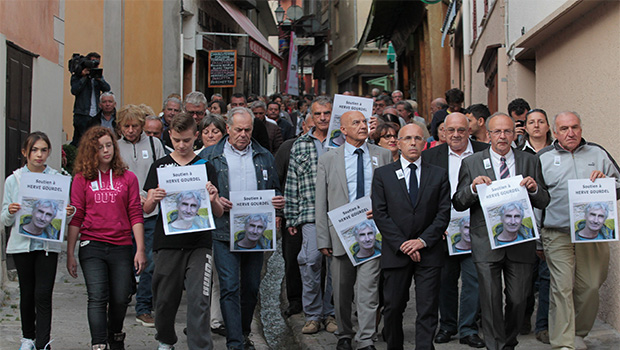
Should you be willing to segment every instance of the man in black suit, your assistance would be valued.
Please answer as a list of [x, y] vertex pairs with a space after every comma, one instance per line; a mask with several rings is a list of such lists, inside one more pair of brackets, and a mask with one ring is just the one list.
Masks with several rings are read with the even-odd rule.
[[[447, 244], [443, 246], [447, 257], [441, 273], [441, 280], [439, 296], [439, 307], [440, 315], [439, 330], [435, 338], [435, 343], [448, 343], [453, 335], [458, 334], [461, 343], [476, 348], [484, 348], [484, 342], [479, 338], [478, 333], [477, 317], [480, 310], [477, 273], [471, 255], [467, 254], [448, 256]], [[448, 115], [445, 120], [446, 143], [440, 145], [427, 150], [422, 153], [422, 160], [447, 170], [449, 174], [449, 178], [452, 196], [456, 192], [459, 171], [462, 161], [473, 154], [488, 148], [488, 144], [469, 140], [470, 132], [469, 122], [466, 116], [461, 113], [455, 112]], [[460, 309], [459, 306], [459, 289], [458, 282], [461, 277]]]
[[[523, 179], [520, 184], [528, 190], [530, 201], [535, 208], [544, 209], [549, 202], [550, 197], [542, 178], [540, 162], [536, 156], [510, 148], [515, 134], [515, 124], [513, 119], [502, 113], [496, 113], [487, 120], [487, 128], [491, 142], [491, 148], [477, 153], [465, 159], [461, 166], [457, 191], [453, 197], [454, 208], [458, 211], [470, 210], [471, 226], [472, 254], [478, 275], [484, 339], [487, 349], [494, 350], [513, 349], [518, 344], [517, 335], [524, 316], [527, 297], [531, 283], [533, 267], [536, 257], [536, 241], [530, 241], [492, 250], [485, 222], [483, 211], [480, 205], [476, 185], [489, 184], [497, 179], [503, 179], [511, 176], [522, 175]], [[504, 280], [506, 300], [505, 313], [502, 295], [502, 272]]]
[[399, 160], [375, 170], [372, 187], [372, 196], [373, 218], [383, 237], [383, 246], [381, 260], [381, 267], [384, 277], [383, 285], [385, 305], [384, 313], [385, 333], [388, 349], [393, 350], [403, 349], [403, 331], [402, 327], [403, 315], [407, 304], [412, 276], [415, 280], [416, 302], [417, 315], [415, 336], [416, 350], [433, 349], [433, 339], [438, 319], [438, 299], [441, 269], [445, 259], [443, 235], [449, 223], [450, 211], [450, 188], [447, 171], [422, 160], [421, 151], [425, 144], [422, 128], [414, 124], [408, 124], [399, 131], [398, 145], [402, 155]]

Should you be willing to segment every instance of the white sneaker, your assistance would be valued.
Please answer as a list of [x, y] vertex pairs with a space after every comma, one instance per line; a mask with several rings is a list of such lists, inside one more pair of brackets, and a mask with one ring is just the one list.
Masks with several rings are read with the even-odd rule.
[[107, 345], [105, 344], [95, 344], [97, 345], [92, 345], [92, 350], [105, 350], [107, 349]]
[[20, 350], [36, 350], [36, 347], [33, 339], [22, 338], [21, 341], [21, 345], [19, 349]]
[[174, 350], [174, 346], [173, 345], [169, 345], [161, 342], [159, 342], [158, 350]]

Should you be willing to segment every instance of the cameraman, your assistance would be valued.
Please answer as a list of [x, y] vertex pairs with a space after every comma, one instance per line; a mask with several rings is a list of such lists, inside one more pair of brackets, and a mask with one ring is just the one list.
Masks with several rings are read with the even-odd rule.
[[81, 64], [80, 69], [72, 74], [71, 79], [71, 93], [76, 96], [74, 107], [74, 115], [73, 120], [74, 132], [71, 144], [77, 147], [82, 134], [86, 131], [88, 123], [92, 117], [96, 116], [99, 110], [98, 102], [101, 93], [110, 91], [110, 86], [101, 75], [95, 78], [91, 77], [91, 67], [97, 68], [99, 64], [101, 56], [95, 52], [91, 52], [86, 57], [86, 59], [94, 62], [84, 62], [87, 64]]

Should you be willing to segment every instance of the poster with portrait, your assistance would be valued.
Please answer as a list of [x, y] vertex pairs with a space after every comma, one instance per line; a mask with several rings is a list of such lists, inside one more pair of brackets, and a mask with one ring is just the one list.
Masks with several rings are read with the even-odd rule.
[[618, 241], [617, 233], [618, 229], [616, 198], [616, 184], [614, 178], [599, 178], [593, 182], [589, 179], [580, 179], [568, 180], [569, 203], [570, 217], [571, 239], [572, 243], [580, 243], [614, 241]]
[[496, 249], [538, 239], [539, 235], [534, 213], [529, 198], [526, 187], [519, 185], [524, 178], [520, 175], [505, 179], [493, 181], [490, 185], [482, 184], [477, 186], [481, 206], [484, 212], [486, 224], [492, 249]]
[[160, 202], [164, 231], [166, 235], [173, 235], [214, 229], [215, 227], [209, 195], [205, 187], [208, 180], [206, 172], [206, 166], [203, 164], [177, 167], [173, 167], [157, 168], [157, 172], [159, 187], [166, 191], [166, 197]]
[[365, 213], [372, 209], [370, 196], [366, 196], [328, 212], [328, 215], [349, 258], [353, 265], [356, 266], [381, 256], [382, 237], [373, 220], [368, 220]]
[[463, 212], [458, 212], [453, 209], [451, 211], [451, 217], [449, 225], [446, 231], [447, 231], [446, 241], [448, 246], [449, 255], [458, 255], [471, 253], [470, 219], [469, 209]]
[[58, 174], [48, 174], [27, 172], [22, 174], [20, 184], [19, 193], [17, 201], [21, 207], [19, 211], [15, 214], [16, 219], [13, 227], [12, 232], [34, 239], [57, 242], [62, 242], [64, 238], [66, 223], [66, 207], [69, 203], [71, 177]]
[[239, 252], [275, 251], [276, 247], [276, 236], [275, 209], [272, 203], [272, 198], [276, 195], [274, 190], [261, 190], [259, 191], [230, 191], [230, 199], [232, 206], [230, 213], [230, 252]]
[[357, 111], [362, 112], [368, 123], [372, 114], [373, 100], [370, 98], [359, 97], [337, 94], [334, 97], [330, 122], [328, 133], [329, 140], [328, 147], [332, 148], [336, 148], [344, 144], [345, 138], [340, 129], [340, 119], [343, 114], [350, 111]]

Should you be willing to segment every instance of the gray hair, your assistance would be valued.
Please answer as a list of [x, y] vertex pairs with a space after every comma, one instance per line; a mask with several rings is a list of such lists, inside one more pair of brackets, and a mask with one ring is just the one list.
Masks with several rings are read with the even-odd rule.
[[182, 101], [179, 99], [175, 97], [170, 97], [166, 99], [165, 99], [163, 103], [162, 110], [164, 110], [169, 102], [172, 102], [178, 104], [180, 108], [182, 105]]
[[207, 100], [205, 96], [202, 92], [198, 91], [193, 91], [186, 95], [185, 100], [185, 101], [183, 106], [184, 110], [187, 105], [187, 104], [198, 105], [202, 104], [205, 106], [205, 110], [207, 105]]
[[500, 209], [500, 216], [502, 216], [503, 217], [506, 211], [515, 210], [515, 209], [520, 211], [522, 218], [524, 215], [524, 209], [521, 203], [517, 202], [513, 202], [502, 205]]
[[213, 100], [215, 98], [223, 98], [223, 96], [219, 93], [215, 93], [211, 96], [211, 100]]
[[249, 222], [253, 222], [260, 221], [266, 226], [269, 224], [270, 220], [269, 215], [264, 213], [259, 213], [261, 214], [251, 214], [246, 217], [244, 223], [246, 226]]
[[311, 111], [312, 109], [312, 107], [315, 103], [319, 105], [325, 106], [329, 104], [333, 104], [331, 98], [330, 98], [327, 96], [317, 96], [312, 102], [310, 106]]
[[353, 229], [353, 234], [357, 237], [358, 237], [360, 232], [364, 229], [369, 228], [373, 231], [374, 234], [376, 234], [376, 230], [374, 225], [373, 225], [372, 221], [368, 220], [364, 220], [356, 225]]
[[600, 209], [604, 210], [605, 212], [605, 218], [607, 218], [609, 214], [609, 208], [607, 204], [608, 203], [600, 202], [592, 202], [587, 204], [584, 210], [584, 213], [586, 217], [591, 210]]
[[463, 228], [466, 224], [470, 224], [470, 217], [468, 216], [464, 216], [466, 217], [462, 217], [458, 222], [459, 229], [461, 232]]
[[408, 102], [404, 100], [398, 102], [394, 105], [397, 107], [402, 105], [407, 112], [412, 115], [414, 114], [414, 109], [412, 105]]
[[214, 114], [206, 116], [201, 120], [201, 121], [199, 125], [199, 131], [201, 131], [206, 128], [212, 124], [223, 133], [224, 136], [226, 133], [226, 125], [225, 121], [221, 116]]
[[253, 123], [255, 117], [251, 109], [250, 109], [246, 107], [235, 107], [229, 111], [227, 115], [228, 117], [226, 121], [227, 125], [232, 126], [234, 122], [234, 117], [235, 115], [246, 114], [250, 116]]
[[513, 118], [509, 116], [505, 113], [501, 112], [497, 112], [492, 115], [486, 120], [486, 127], [487, 131], [491, 131], [490, 130], [489, 126], [491, 121], [494, 117], [501, 116], [505, 116], [511, 119], [513, 126], [513, 130], [515, 127], [515, 123]]
[[557, 132], [556, 124], [556, 120], [558, 116], [563, 115], [571, 114], [577, 117], [579, 121], [579, 125], [581, 126], [582, 125], [582, 121], [581, 117], [577, 112], [573, 111], [564, 111], [555, 115], [552, 120], [552, 128], [554, 132]]
[[261, 101], [262, 100], [257, 100], [253, 102], [252, 102], [250, 106], [251, 109], [260, 108], [267, 109], [265, 102]]
[[160, 117], [156, 115], [149, 115], [145, 117], [145, 122], [148, 121], [159, 121], [163, 126], [163, 123]]
[[104, 97], [112, 97], [115, 103], [116, 101], [115, 96], [113, 92], [112, 91], [108, 91], [101, 94], [99, 98], [99, 102], [101, 102], [101, 99]]
[[201, 201], [202, 201], [200, 192], [198, 191], [185, 191], [178, 193], [175, 199], [177, 205], [179, 205], [183, 199], [189, 198], [193, 198], [197, 200], [198, 206], [201, 206]]
[[395, 93], [399, 93], [404, 96], [404, 93], [402, 91], [398, 90], [394, 90], [391, 94], [390, 96], [393, 96]]
[[39, 199], [34, 202], [32, 206], [33, 212], [34, 214], [35, 209], [41, 207], [49, 207], [53, 209], [53, 217], [56, 217], [59, 207], [58, 203], [56, 201], [48, 199]]

